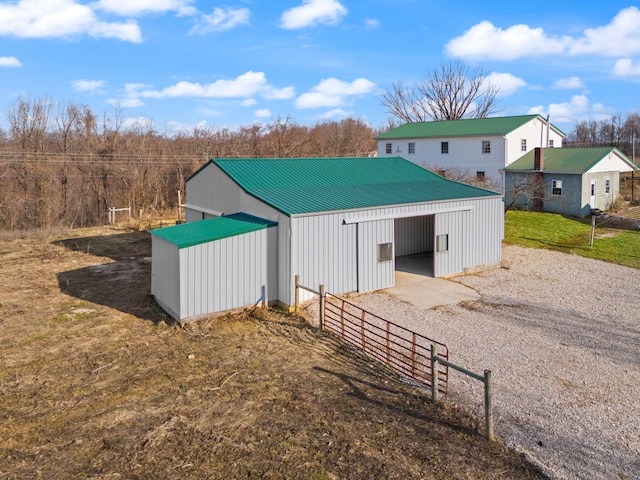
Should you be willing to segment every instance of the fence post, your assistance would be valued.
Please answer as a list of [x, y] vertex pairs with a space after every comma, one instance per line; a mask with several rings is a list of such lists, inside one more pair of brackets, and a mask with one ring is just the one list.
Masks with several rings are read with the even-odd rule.
[[319, 326], [321, 331], [324, 330], [324, 324], [325, 302], [325, 287], [322, 283], [319, 287]]
[[295, 277], [295, 305], [294, 303], [295, 312], [298, 313], [299, 309], [299, 275], [296, 274]]
[[486, 436], [492, 442], [495, 438], [493, 424], [493, 411], [492, 386], [492, 374], [491, 370], [485, 370], [484, 373], [485, 395], [485, 420]]
[[431, 347], [431, 359], [430, 357], [431, 365], [431, 378], [432, 396], [432, 400], [437, 403], [438, 397], [438, 383], [437, 370], [438, 366], [436, 352], [436, 346], [432, 342]]

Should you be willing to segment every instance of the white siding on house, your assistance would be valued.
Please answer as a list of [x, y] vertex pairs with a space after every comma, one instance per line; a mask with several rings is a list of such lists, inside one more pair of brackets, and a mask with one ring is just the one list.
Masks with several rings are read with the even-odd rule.
[[591, 169], [586, 173], [596, 173], [617, 172], [618, 175], [623, 172], [630, 172], [634, 169], [618, 155], [614, 151], [600, 161]]

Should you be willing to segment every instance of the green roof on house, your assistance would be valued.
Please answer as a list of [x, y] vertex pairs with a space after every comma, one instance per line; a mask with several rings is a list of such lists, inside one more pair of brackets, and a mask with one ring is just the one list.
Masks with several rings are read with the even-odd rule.
[[210, 161], [223, 171], [247, 193], [287, 215], [347, 210], [416, 203], [495, 196], [500, 194], [480, 188], [445, 179], [425, 169], [399, 157], [357, 157], [353, 158], [292, 158], [270, 159], [266, 158], [214, 159]]
[[[421, 122], [409, 123], [402, 125], [376, 137], [377, 140], [396, 139], [427, 138], [491, 135], [505, 135], [537, 118], [543, 122], [547, 120], [539, 115], [523, 115], [519, 116], [497, 117], [475, 119], [467, 119], [444, 121]], [[560, 135], [566, 136], [563, 132], [551, 124], [551, 128]]]
[[[542, 171], [558, 173], [569, 173], [582, 174], [587, 172], [611, 153], [615, 153], [620, 157], [622, 161], [628, 164], [631, 170], [638, 169], [627, 156], [615, 147], [592, 147], [577, 148], [565, 147], [563, 148], [548, 148], [544, 149], [544, 162]], [[530, 171], [534, 170], [534, 161], [535, 149], [530, 151], [508, 166], [503, 169], [508, 172], [523, 171]]]
[[[156, 236], [176, 245], [178, 249], [184, 248], [230, 237], [263, 229], [278, 224], [275, 222], [241, 213], [223, 217], [218, 217], [157, 229], [150, 231], [151, 234]], [[245, 216], [250, 217], [243, 220], [237, 219]]]

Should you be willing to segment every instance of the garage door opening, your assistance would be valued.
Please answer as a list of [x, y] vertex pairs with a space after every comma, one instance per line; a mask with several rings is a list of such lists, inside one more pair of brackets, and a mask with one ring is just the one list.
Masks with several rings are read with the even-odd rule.
[[424, 216], [394, 219], [395, 261], [396, 283], [397, 285], [399, 280], [397, 272], [433, 277], [435, 276], [434, 261], [434, 239], [435, 215]]

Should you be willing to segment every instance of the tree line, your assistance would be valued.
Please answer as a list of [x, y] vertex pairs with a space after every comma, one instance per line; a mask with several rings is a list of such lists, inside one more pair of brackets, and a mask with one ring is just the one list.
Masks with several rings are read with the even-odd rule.
[[253, 157], [320, 157], [367, 156], [376, 150], [375, 136], [381, 132], [359, 119], [349, 118], [338, 121], [324, 121], [311, 126], [300, 125], [289, 118], [279, 118], [268, 123], [229, 128], [198, 127], [187, 133], [170, 134], [158, 132], [150, 121], [126, 124], [123, 109], [116, 106], [112, 111], [97, 115], [87, 106], [69, 102], [55, 102], [48, 98], [34, 98], [20, 97], [7, 110], [7, 130], [0, 129], [0, 230], [64, 227], [84, 227], [106, 223], [110, 207], [129, 207], [137, 214], [156, 214], [177, 208], [179, 190], [184, 190], [185, 179], [210, 158]]
[[634, 152], [634, 144], [637, 145], [640, 138], [640, 115], [637, 113], [633, 113], [624, 117], [620, 114], [614, 115], [612, 118], [598, 121], [594, 120], [583, 120], [576, 124], [574, 128], [567, 136], [565, 144], [568, 146], [584, 147], [611, 146], [618, 148], [631, 158]]

